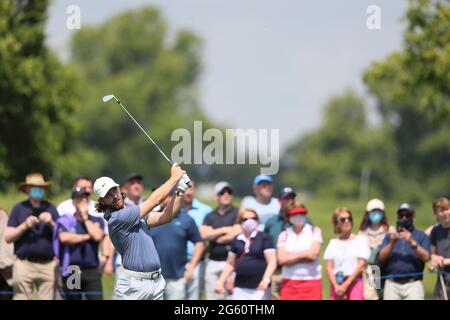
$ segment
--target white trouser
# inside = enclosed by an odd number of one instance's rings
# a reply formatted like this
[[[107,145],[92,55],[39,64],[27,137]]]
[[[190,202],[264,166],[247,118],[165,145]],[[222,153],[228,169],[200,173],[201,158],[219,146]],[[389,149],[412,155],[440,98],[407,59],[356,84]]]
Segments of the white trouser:
[[[165,281],[162,275],[160,273],[159,277],[153,280],[150,278],[153,273],[134,273],[122,268],[117,274],[117,279],[115,289],[115,299],[120,300],[163,300],[163,297],[165,285]]]
[[[270,288],[269,288],[265,290],[249,289],[245,288],[234,287],[233,291],[232,300],[270,300],[270,292],[271,294]]]
[[[207,260],[206,264],[205,275],[205,283],[206,299],[211,300],[226,300],[226,294],[218,294],[214,292],[216,285],[221,273],[226,265],[226,261]]]
[[[424,300],[424,289],[422,281],[420,280],[402,284],[397,283],[390,279],[387,279],[385,283],[384,290],[384,297],[383,295],[384,300]]]

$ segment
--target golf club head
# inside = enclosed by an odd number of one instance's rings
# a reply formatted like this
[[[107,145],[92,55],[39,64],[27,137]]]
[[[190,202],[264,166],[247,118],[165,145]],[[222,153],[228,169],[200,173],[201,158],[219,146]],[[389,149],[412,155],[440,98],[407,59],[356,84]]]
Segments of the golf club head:
[[[109,95],[102,96],[104,97],[102,99],[104,103],[108,102],[109,101],[114,98],[114,99],[118,100],[117,99],[114,95],[111,94]]]

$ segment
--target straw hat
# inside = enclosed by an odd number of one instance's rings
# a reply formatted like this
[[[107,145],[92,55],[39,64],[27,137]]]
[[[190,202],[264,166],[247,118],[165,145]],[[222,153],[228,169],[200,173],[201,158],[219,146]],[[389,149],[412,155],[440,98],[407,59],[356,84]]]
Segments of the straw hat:
[[[40,173],[31,173],[26,176],[25,182],[20,183],[19,188],[22,192],[25,192],[25,187],[30,186],[35,186],[40,187],[47,188],[50,186],[50,182],[46,182],[44,179],[43,175]]]

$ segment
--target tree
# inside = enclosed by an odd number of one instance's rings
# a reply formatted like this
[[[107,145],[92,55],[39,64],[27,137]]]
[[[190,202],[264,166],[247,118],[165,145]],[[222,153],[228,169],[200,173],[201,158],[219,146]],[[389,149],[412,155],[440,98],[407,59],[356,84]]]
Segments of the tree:
[[[373,64],[364,72],[364,80],[378,102],[378,109],[386,125],[390,127],[393,133],[393,141],[398,152],[398,162],[400,173],[403,178],[402,184],[406,189],[414,187],[409,194],[425,194],[432,198],[449,194],[450,184],[450,145],[448,139],[450,135],[450,77],[450,5],[448,1],[433,1],[415,0],[410,2],[405,18],[407,22],[407,28],[405,32],[403,50],[390,55],[384,60]]]
[[[120,107],[114,103],[103,104],[101,99],[103,95],[113,93],[120,99],[131,113],[170,156],[170,149],[173,144],[170,140],[172,131],[178,128],[191,128],[194,120],[203,120],[205,128],[211,124],[199,109],[196,96],[197,82],[201,69],[200,59],[201,41],[194,33],[186,30],[178,30],[170,40],[167,30],[167,24],[161,16],[158,10],[152,7],[145,7],[135,11],[129,11],[112,18],[99,26],[84,27],[73,36],[71,43],[71,51],[72,61],[82,79],[82,108],[76,113],[81,122],[80,143],[82,147],[77,148],[80,159],[85,159],[85,173],[93,175],[105,174],[120,178],[128,173],[137,171],[146,175],[146,181],[160,181],[167,176],[168,168],[167,163],[131,121]]]
[[[73,114],[77,106],[77,80],[72,69],[61,64],[55,56],[45,45],[44,25],[47,17],[48,1],[14,0],[2,0],[0,4],[0,165],[0,187],[5,187],[8,182],[15,183],[24,179],[25,175],[31,171],[41,171],[48,177],[65,176],[68,172],[65,161],[68,156],[76,124]]]
[[[287,157],[292,163],[283,170],[283,179],[285,183],[317,195],[330,197],[353,198],[359,196],[362,171],[370,171],[370,184],[369,195],[388,198],[392,197],[395,186],[393,182],[397,175],[396,158],[397,154],[391,139],[389,129],[384,126],[375,128],[368,125],[365,103],[352,91],[348,91],[340,96],[332,97],[324,108],[324,117],[323,126],[316,131],[307,135],[288,149]]]
[[[391,103],[404,103],[416,107],[422,112],[437,122],[441,121],[448,117],[450,109],[450,4],[448,0],[410,0],[405,17],[407,27],[404,36],[403,50],[390,55],[383,61],[374,63],[366,72],[364,78],[372,92]]]

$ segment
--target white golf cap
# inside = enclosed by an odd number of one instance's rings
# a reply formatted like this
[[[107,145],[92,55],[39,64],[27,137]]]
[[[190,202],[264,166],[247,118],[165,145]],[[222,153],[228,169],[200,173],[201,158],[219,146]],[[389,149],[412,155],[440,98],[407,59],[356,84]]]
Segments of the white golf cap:
[[[384,211],[385,209],[384,203],[381,200],[377,199],[372,199],[367,203],[366,210],[368,212],[378,209],[379,210]]]
[[[228,189],[232,190],[231,186],[228,182],[222,181],[220,182],[218,182],[214,187],[214,195],[216,195],[218,194],[226,188],[230,188]]]
[[[108,177],[99,177],[95,182],[93,187],[95,195],[99,198],[101,198],[105,197],[107,193],[110,189],[115,187],[119,187],[119,184],[118,184],[112,179]]]

